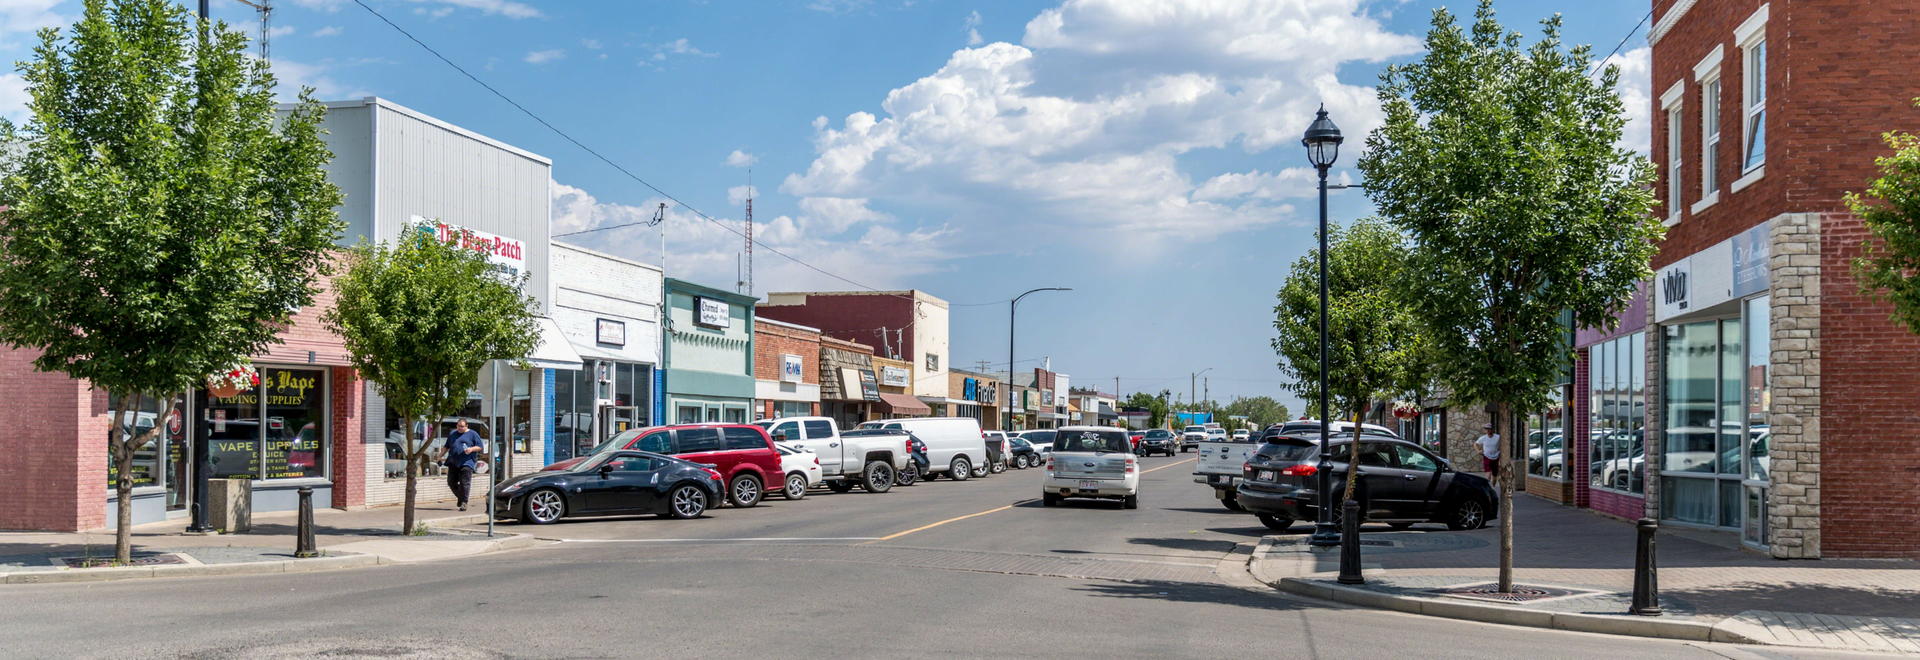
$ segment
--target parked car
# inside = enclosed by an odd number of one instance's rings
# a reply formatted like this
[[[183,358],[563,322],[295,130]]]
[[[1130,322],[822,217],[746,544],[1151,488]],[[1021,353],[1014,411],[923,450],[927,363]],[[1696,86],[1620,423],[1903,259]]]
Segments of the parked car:
[[[804,498],[808,489],[821,482],[822,468],[816,453],[776,442],[776,450],[782,455],[782,469],[785,474],[785,482],[781,493],[786,500],[796,500]]]
[[[1239,429],[1232,432],[1231,436],[1234,441],[1238,442],[1251,440],[1251,432],[1247,429]]]
[[[1180,436],[1180,442],[1177,448],[1179,452],[1183,453],[1195,447],[1207,438],[1209,429],[1202,425],[1190,425],[1184,428]]]
[[[896,478],[896,485],[910,486],[917,482],[921,475],[926,474],[930,464],[925,443],[908,433],[908,439],[911,455],[911,462],[908,469],[901,472]],[[853,432],[865,433],[869,432],[906,433],[905,431],[874,431],[861,430]]]
[[[680,519],[699,517],[724,493],[721,474],[714,467],[656,453],[624,450],[599,453],[561,469],[550,469],[506,480],[495,491],[495,512],[502,517],[516,517],[530,524],[549,524],[566,517],[613,515],[653,514]]]
[[[1138,508],[1139,474],[1137,457],[1131,453],[1131,444],[1125,430],[1113,427],[1069,426],[1057,430],[1054,450],[1051,454],[1042,484],[1042,506],[1056,506],[1065,498],[1119,499],[1126,510]]]
[[[889,436],[857,436],[849,438],[839,430],[836,420],[826,417],[787,417],[754,422],[777,441],[787,442],[795,448],[814,452],[819,456],[823,478],[830,489],[843,494],[858,485],[871,493],[882,493],[891,488],[899,471],[907,469],[910,463],[904,438]]]
[[[1150,429],[1143,434],[1136,453],[1142,455],[1164,454],[1168,456],[1176,455],[1179,443],[1178,439],[1173,432],[1165,429]]]
[[[987,459],[986,440],[977,420],[963,417],[944,418],[908,418],[871,421],[861,424],[860,429],[892,429],[905,430],[926,444],[930,467],[922,477],[928,480],[942,474],[959,482],[975,476],[983,476],[982,466]]]
[[[752,508],[764,498],[766,483],[784,484],[781,457],[763,428],[747,424],[701,423],[630,429],[597,446],[590,455],[549,464],[543,471],[570,471],[577,465],[603,454],[618,451],[638,451],[677,457],[694,462],[714,465],[725,481],[727,501],[735,506]]]
[[[1497,495],[1490,481],[1477,475],[1456,471],[1444,460],[1410,442],[1383,435],[1363,434],[1360,438],[1359,482],[1354,498],[1360,505],[1364,522],[1385,522],[1400,530],[1420,522],[1441,522],[1456,530],[1476,529],[1499,516]],[[1317,434],[1278,435],[1260,446],[1244,468],[1237,495],[1240,506],[1256,514],[1264,525],[1273,530],[1286,530],[1295,520],[1314,520],[1318,512],[1318,467],[1320,456]],[[1329,451],[1335,502],[1343,497],[1354,437],[1331,438]]]
[[[1029,442],[1043,458],[1050,452],[1057,432],[1051,429],[1036,429],[1015,434]]]
[[[1303,419],[1283,423],[1279,427],[1279,431],[1286,433],[1309,433],[1318,434],[1320,430],[1321,420]],[[1391,437],[1399,437],[1397,432],[1382,426],[1362,423],[1362,428],[1364,433],[1383,435]],[[1330,431],[1336,434],[1352,432],[1353,423],[1349,421],[1335,420],[1328,423]]]
[[[1028,440],[1020,437],[1009,437],[1014,468],[1023,469],[1034,467],[1039,467],[1044,459]]]
[[[1012,464],[1012,455],[1009,437],[1005,432],[997,430],[982,431],[988,446],[989,465],[992,473],[998,473],[1005,472]]]

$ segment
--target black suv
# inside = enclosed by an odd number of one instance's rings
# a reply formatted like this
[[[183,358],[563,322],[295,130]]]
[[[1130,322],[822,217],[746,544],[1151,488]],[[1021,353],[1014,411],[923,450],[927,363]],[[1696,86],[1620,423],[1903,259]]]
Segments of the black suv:
[[[1178,445],[1177,440],[1171,431],[1164,429],[1152,429],[1146,431],[1139,444],[1138,453],[1143,456],[1158,453],[1163,453],[1168,456],[1176,455]]]
[[[1356,495],[1366,522],[1384,522],[1400,530],[1422,522],[1440,522],[1455,530],[1477,529],[1498,516],[1496,491],[1486,478],[1453,470],[1447,461],[1410,442],[1388,436],[1367,434],[1359,438],[1359,477]],[[1285,530],[1296,520],[1316,520],[1318,503],[1319,438],[1318,434],[1271,434],[1246,464],[1237,492],[1239,504],[1272,530]],[[1329,450],[1334,502],[1342,501],[1354,439],[1350,434],[1332,438]]]

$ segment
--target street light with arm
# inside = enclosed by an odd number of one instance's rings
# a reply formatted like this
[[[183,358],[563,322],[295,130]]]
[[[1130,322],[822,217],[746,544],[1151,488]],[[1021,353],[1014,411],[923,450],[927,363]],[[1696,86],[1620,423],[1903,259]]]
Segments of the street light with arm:
[[[1331,469],[1328,437],[1330,432],[1328,382],[1328,307],[1327,268],[1328,234],[1327,185],[1328,171],[1337,160],[1339,145],[1344,141],[1341,132],[1328,117],[1323,105],[1305,134],[1302,143],[1307,149],[1309,160],[1318,171],[1320,211],[1319,218],[1319,330],[1320,360],[1318,390],[1320,425],[1320,458],[1316,471],[1318,481],[1319,501],[1315,526],[1310,542],[1311,546],[1328,547],[1340,545],[1341,535],[1332,522]]]
[[[1008,393],[1008,403],[1004,408],[1004,420],[1002,428],[1002,432],[1011,432],[1013,415],[1011,407],[1013,394],[1014,376],[1015,314],[1018,302],[1023,298],[1032,293],[1044,291],[1071,291],[1071,288],[1055,287],[1048,287],[1029,290],[1012,299],[1010,306],[1008,381],[1005,386]]]
[[[1213,369],[1210,367],[1190,374],[1190,399],[1195,407],[1199,407],[1199,400],[1197,397],[1196,383],[1199,376]]]

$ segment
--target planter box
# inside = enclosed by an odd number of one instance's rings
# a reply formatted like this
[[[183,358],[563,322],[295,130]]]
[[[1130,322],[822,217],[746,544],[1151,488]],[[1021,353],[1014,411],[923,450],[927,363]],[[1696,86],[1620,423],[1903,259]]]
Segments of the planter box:
[[[208,499],[209,503],[208,519],[209,525],[226,533],[245,533],[251,530],[251,511],[252,507],[251,480],[245,479],[211,479],[209,483]]]

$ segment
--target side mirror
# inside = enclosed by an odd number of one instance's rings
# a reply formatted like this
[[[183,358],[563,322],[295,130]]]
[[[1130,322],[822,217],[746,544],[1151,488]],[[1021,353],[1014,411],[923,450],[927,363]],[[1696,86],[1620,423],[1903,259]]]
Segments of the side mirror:
[[[614,469],[612,463],[604,464],[598,468],[602,479],[609,478]]]

